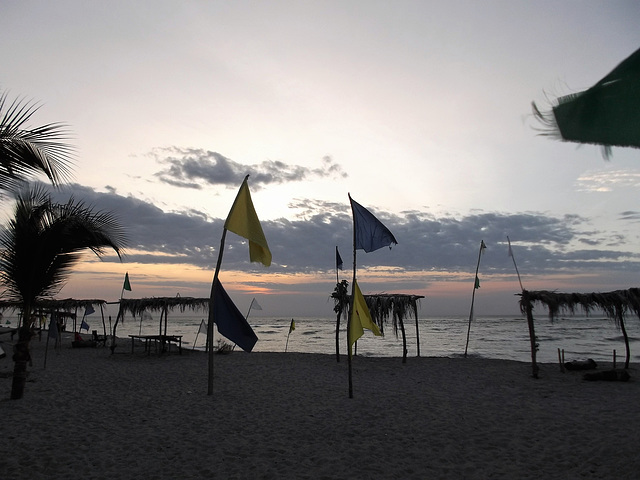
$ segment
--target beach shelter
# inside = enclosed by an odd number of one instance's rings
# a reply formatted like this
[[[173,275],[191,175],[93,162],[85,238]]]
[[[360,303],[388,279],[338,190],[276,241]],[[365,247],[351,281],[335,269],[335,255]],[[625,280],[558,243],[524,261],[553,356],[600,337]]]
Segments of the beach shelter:
[[[407,345],[406,331],[403,319],[413,317],[415,320],[416,338],[417,346],[417,356],[420,357],[420,343],[418,319],[418,302],[425,296],[406,294],[374,294],[374,295],[364,295],[365,300],[373,318],[376,323],[380,328],[381,332],[384,333],[384,326],[390,317],[392,318],[392,324],[396,338],[401,331],[403,346],[403,358],[402,363],[406,363],[408,350]]]
[[[34,311],[38,312],[42,315],[46,315],[55,312],[59,315],[65,316],[74,320],[73,330],[76,331],[75,321],[77,317],[78,310],[86,311],[87,309],[91,310],[96,307],[100,308],[102,322],[105,336],[106,336],[106,326],[104,318],[104,306],[108,303],[104,300],[98,299],[78,299],[69,298],[65,299],[45,299],[37,301],[34,305]],[[11,301],[4,301],[0,300],[0,312],[7,310],[20,310],[23,306],[21,302]]]
[[[544,291],[531,291],[523,290],[519,302],[522,313],[526,315],[529,328],[531,349],[532,369],[533,378],[538,378],[538,368],[536,360],[537,344],[535,333],[533,312],[534,304],[539,303],[547,306],[549,318],[554,319],[559,313],[565,311],[573,314],[578,308],[587,314],[594,310],[600,310],[620,328],[624,338],[626,353],[625,369],[629,368],[630,356],[629,340],[624,321],[626,314],[631,313],[640,318],[640,288],[631,288],[630,289],[601,293],[563,293]]]
[[[168,312],[178,309],[181,313],[187,310],[196,311],[208,308],[208,298],[201,298],[176,296],[174,297],[154,297],[135,299],[120,299],[120,310],[123,315],[127,312],[131,313],[134,317],[142,317],[144,313],[153,311],[160,312],[159,328],[158,333],[160,336],[167,335],[168,325]]]
[[[605,158],[610,156],[612,146],[640,148],[640,74],[640,49],[638,49],[589,89],[557,98],[552,104],[551,111],[541,111],[535,103],[532,104],[534,116],[542,123],[541,134],[566,141],[602,145]]]

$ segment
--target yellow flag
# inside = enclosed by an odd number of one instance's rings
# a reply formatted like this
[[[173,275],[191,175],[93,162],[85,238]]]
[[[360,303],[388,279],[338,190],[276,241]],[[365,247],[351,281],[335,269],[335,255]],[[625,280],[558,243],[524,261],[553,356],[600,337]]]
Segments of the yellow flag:
[[[242,184],[224,225],[226,229],[234,233],[247,239],[249,242],[250,262],[259,262],[266,266],[270,266],[271,262],[272,256],[251,199],[249,188],[247,182],[248,174]]]
[[[373,321],[369,310],[365,300],[359,288],[358,284],[354,280],[353,289],[353,293],[354,297],[353,308],[350,321],[350,330],[349,349],[364,333],[364,328],[371,330],[377,337],[382,335],[377,325]]]

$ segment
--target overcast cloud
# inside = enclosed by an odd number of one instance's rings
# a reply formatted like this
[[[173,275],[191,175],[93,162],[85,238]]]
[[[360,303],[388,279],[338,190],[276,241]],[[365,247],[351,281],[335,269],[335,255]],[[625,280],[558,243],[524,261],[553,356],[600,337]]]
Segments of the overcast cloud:
[[[413,271],[468,272],[474,268],[480,241],[487,245],[482,269],[492,273],[513,273],[513,263],[508,256],[507,235],[511,240],[520,270],[529,274],[548,274],[570,272],[637,269],[638,255],[624,249],[625,237],[619,233],[593,230],[588,218],[576,215],[556,217],[537,212],[512,213],[479,212],[458,217],[435,216],[415,211],[395,215],[369,208],[394,233],[399,243],[389,251],[385,248],[369,254],[358,252],[358,268],[387,267],[409,272]],[[112,192],[101,193],[90,188],[75,184],[54,193],[57,198],[66,199],[71,194],[100,210],[110,210],[119,217],[129,236],[131,253],[125,255],[124,262],[155,263],[185,263],[206,269],[215,266],[224,219],[212,218],[197,210],[166,212],[154,205],[136,198],[122,196]],[[273,255],[270,273],[299,273],[330,272],[335,269],[335,246],[339,248],[347,269],[352,263],[352,221],[349,205],[312,200],[292,199],[290,205],[301,212],[295,220],[281,219],[261,222]],[[245,241],[236,235],[227,235],[224,267],[246,271],[265,271],[261,265],[249,263],[247,249],[240,245]],[[623,219],[635,220],[637,212],[620,212]]]

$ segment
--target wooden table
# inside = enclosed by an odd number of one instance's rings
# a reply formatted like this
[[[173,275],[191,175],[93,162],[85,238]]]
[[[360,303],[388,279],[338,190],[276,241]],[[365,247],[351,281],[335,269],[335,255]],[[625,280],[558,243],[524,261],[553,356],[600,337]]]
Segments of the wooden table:
[[[182,354],[181,343],[182,335],[129,335],[132,341],[131,353],[134,353],[135,341],[138,340],[144,343],[144,347],[147,354],[150,354],[150,345],[152,341],[155,345],[157,350],[158,342],[162,347],[161,353],[164,353],[166,343],[168,347],[169,352],[171,344],[174,343],[178,345],[179,354]]]

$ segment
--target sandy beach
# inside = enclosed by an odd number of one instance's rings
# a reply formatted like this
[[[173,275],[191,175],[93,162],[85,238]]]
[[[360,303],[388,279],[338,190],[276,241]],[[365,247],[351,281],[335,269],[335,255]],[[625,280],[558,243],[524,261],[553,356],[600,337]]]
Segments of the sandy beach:
[[[207,355],[186,350],[183,355],[145,355],[141,349],[132,355],[129,340],[122,340],[114,356],[107,348],[72,349],[68,341],[58,350],[48,349],[46,370],[44,366],[45,339],[32,341],[33,362],[23,400],[10,400],[11,378],[10,342],[4,337],[7,357],[0,360],[0,390],[1,434],[0,477],[23,479],[127,479],[131,478],[310,479],[542,478],[549,479],[599,478],[637,478],[640,474],[640,384],[637,379],[638,365],[632,365],[630,382],[584,382],[582,372],[561,372],[557,364],[541,364],[540,379],[532,379],[530,363],[472,358],[411,358],[403,365],[400,358],[353,358],[354,399],[348,398],[347,358],[338,363],[333,355],[289,353],[241,353],[215,356],[214,396],[207,396]]]

